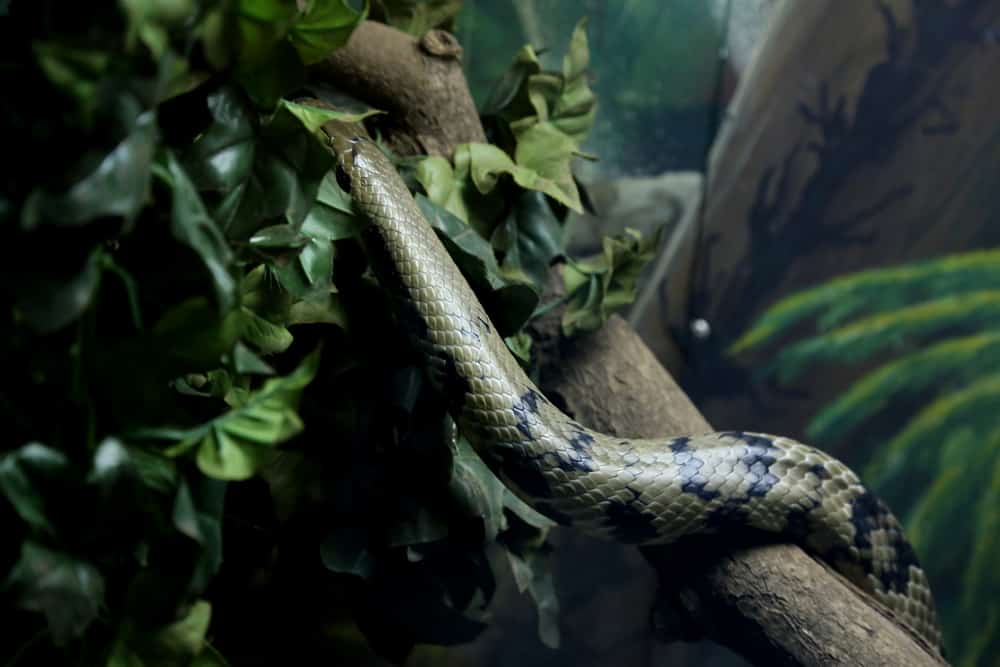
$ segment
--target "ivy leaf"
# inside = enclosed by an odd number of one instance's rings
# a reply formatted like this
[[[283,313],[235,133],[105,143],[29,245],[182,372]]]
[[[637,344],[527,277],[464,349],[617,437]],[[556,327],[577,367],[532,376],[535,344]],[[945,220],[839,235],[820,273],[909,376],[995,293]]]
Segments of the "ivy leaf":
[[[382,20],[386,23],[409,34],[419,37],[434,28],[448,26],[460,12],[462,5],[462,0],[381,0],[377,5],[384,15],[377,16],[375,20]]]
[[[43,334],[57,331],[80,318],[91,305],[96,297],[101,280],[103,251],[98,248],[90,252],[80,268],[67,279],[48,274],[34,275],[32,271],[26,275],[16,298],[16,306],[19,313],[34,330]]]
[[[506,522],[504,514],[504,495],[506,487],[489,469],[464,438],[457,438],[454,448],[451,477],[449,483],[449,491],[459,506],[468,516],[482,518],[485,532],[484,539],[490,542],[494,541],[498,533],[506,528]]]
[[[148,194],[155,147],[158,136],[155,111],[141,112],[133,107],[138,104],[123,97],[123,115],[133,114],[134,119],[120,143],[102,158],[94,169],[65,192],[54,194],[37,188],[29,195],[22,209],[22,227],[32,230],[42,224],[78,226],[106,217],[121,218],[129,227],[144,205]]]
[[[143,429],[136,436],[162,438],[178,442],[167,450],[168,455],[177,456],[196,449],[196,460],[201,471],[210,477],[223,480],[242,480],[253,476],[258,466],[271,457],[274,447],[300,432],[304,426],[296,411],[300,393],[312,380],[318,368],[320,351],[317,347],[290,375],[268,380],[259,390],[252,392],[235,387],[224,397],[231,410],[210,421],[195,428],[183,430],[163,429]]]
[[[423,195],[418,194],[416,200],[424,216],[437,231],[449,252],[494,319],[494,323],[502,336],[511,335],[518,331],[534,310],[538,302],[538,293],[526,282],[513,280],[502,275],[496,260],[492,246],[471,227]]]
[[[93,564],[72,557],[67,554],[49,549],[29,539],[22,544],[20,557],[7,578],[6,586],[14,592],[17,605],[24,609],[44,613],[51,635],[56,645],[63,645],[82,634],[96,617],[104,599],[104,579]]]
[[[309,242],[309,238],[303,234],[298,229],[287,224],[280,224],[261,229],[254,233],[249,240],[250,245],[257,248],[270,250],[277,249],[301,249]]]
[[[65,486],[59,482],[68,474],[69,461],[62,453],[39,443],[30,443],[15,450],[4,453],[0,459],[0,490],[24,522],[32,527],[50,534],[55,532],[46,512],[47,498],[54,487]],[[50,484],[52,488],[46,489]]]
[[[309,132],[315,134],[320,132],[323,125],[331,121],[339,121],[343,123],[357,123],[370,116],[385,112],[373,109],[358,113],[342,111],[324,106],[285,100],[280,100],[278,110],[286,110],[298,119]]]
[[[239,50],[234,78],[240,83],[257,106],[262,109],[272,109],[281,97],[305,80],[304,66],[295,48],[286,38],[297,17],[296,3],[279,0],[238,0],[236,8]]]
[[[97,93],[102,75],[107,71],[112,56],[106,50],[77,48],[56,42],[34,40],[31,45],[37,63],[50,82],[76,99],[86,124],[90,124],[94,112],[98,104]]]
[[[503,269],[508,272],[522,273],[530,277],[539,291],[543,290],[547,281],[550,267],[555,259],[563,254],[563,229],[544,197],[541,193],[523,192],[519,197],[511,212],[503,223],[495,229],[492,239],[493,245],[504,253]]]
[[[202,261],[212,280],[220,311],[228,311],[234,303],[236,283],[230,271],[232,253],[221,231],[207,211],[194,185],[178,160],[171,151],[166,151],[166,170],[158,170],[158,175],[170,186],[172,194],[171,227],[174,236],[181,242],[191,247]]]
[[[107,667],[144,667],[148,665],[181,665],[194,666],[201,661],[191,662],[202,656],[207,643],[205,638],[211,619],[211,604],[204,600],[197,600],[187,608],[186,613],[176,621],[152,632],[145,632],[136,636],[121,636],[113,647],[107,662]],[[223,664],[213,661],[203,663],[207,665],[216,665]]]
[[[334,572],[351,574],[367,579],[372,575],[374,567],[374,560],[368,548],[368,533],[359,526],[341,525],[331,530],[321,545],[320,552],[321,559],[325,567]]]
[[[237,373],[247,374],[274,375],[274,369],[248,348],[240,342],[237,342],[234,347],[233,354],[233,361]]]
[[[541,191],[578,213],[583,213],[580,195],[570,167],[574,157],[580,154],[577,142],[550,123],[537,123],[518,134],[515,160],[519,168],[512,173],[518,185],[527,189]]]
[[[171,517],[175,529],[198,544],[201,548],[188,585],[188,592],[199,595],[208,585],[219,569],[222,563],[222,530],[221,523],[227,486],[225,481],[203,477],[193,479],[191,485],[182,480],[178,486],[174,499]]]
[[[321,182],[333,164],[334,158],[324,145],[292,112],[286,104],[279,107],[267,123],[261,127],[256,146],[254,160],[245,191],[234,219],[226,232],[230,237],[239,240],[248,239],[260,229],[282,220],[297,229],[313,208]]]
[[[582,331],[591,331],[600,327],[615,310],[631,303],[636,298],[638,278],[645,265],[651,260],[659,243],[663,228],[659,227],[654,234],[645,238],[636,230],[626,229],[620,236],[604,238],[602,255],[590,260],[571,263],[566,266],[563,274],[567,297],[567,307],[562,316],[562,328],[565,335],[570,336]]]
[[[207,96],[207,106],[213,121],[183,153],[182,160],[185,170],[202,195],[207,207],[219,226],[224,230],[229,227],[238,209],[249,180],[256,152],[256,144],[253,124],[249,110],[241,95],[231,86],[225,86]]]
[[[205,638],[211,619],[211,604],[204,600],[196,600],[183,617],[153,633],[145,643],[143,657],[152,664],[173,664],[191,660],[202,652],[206,644]]]
[[[520,553],[508,548],[506,551],[515,582],[520,592],[527,591],[535,603],[538,616],[538,633],[542,643],[551,648],[558,648],[560,641],[558,620],[559,610],[552,573],[548,563],[547,552],[540,548],[527,549]]]
[[[295,23],[290,34],[290,39],[305,64],[309,65],[323,59],[336,49],[344,45],[357,25],[368,16],[368,4],[367,0],[360,11],[354,10],[346,0],[309,0],[306,4],[307,10]]]

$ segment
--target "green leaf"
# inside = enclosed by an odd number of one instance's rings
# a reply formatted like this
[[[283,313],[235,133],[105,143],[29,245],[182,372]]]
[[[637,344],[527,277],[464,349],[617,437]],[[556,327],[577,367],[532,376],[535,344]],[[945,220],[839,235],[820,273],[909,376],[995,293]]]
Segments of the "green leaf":
[[[224,86],[207,97],[207,106],[213,121],[183,153],[183,165],[191,180],[205,197],[212,197],[210,209],[218,224],[224,229],[230,225],[249,181],[256,152],[256,144],[252,117],[243,99],[232,86]]]
[[[103,157],[94,169],[65,192],[54,194],[37,189],[30,194],[23,207],[21,220],[24,229],[32,229],[43,224],[77,226],[108,217],[121,218],[130,226],[144,205],[148,195],[154,152],[158,136],[155,111],[140,112],[136,109],[126,109],[122,114],[135,113],[134,118],[127,130],[127,135],[116,147]]]
[[[129,27],[127,39],[127,48],[131,49],[136,39],[140,39],[157,59],[162,58],[168,49],[169,41],[168,30],[181,24],[196,11],[195,1],[191,0],[118,0],[128,17]]]
[[[508,548],[506,551],[513,575],[519,591],[523,593],[527,591],[534,601],[538,615],[538,634],[543,644],[550,648],[558,648],[560,641],[558,620],[559,608],[553,580],[546,553],[540,549],[530,549],[520,554]]]
[[[528,525],[537,530],[543,539],[546,533],[549,529],[557,526],[557,523],[539,513],[508,489],[504,493],[504,507]]]
[[[233,351],[233,360],[237,373],[246,374],[274,375],[274,369],[248,348],[240,342],[237,342]]]
[[[406,546],[430,543],[442,539],[448,535],[448,525],[428,507],[421,504],[419,500],[408,498],[402,498],[400,502],[399,513],[389,527],[389,545],[394,546]]]
[[[358,113],[341,111],[334,109],[286,100],[281,100],[278,105],[279,110],[286,110],[298,119],[309,132],[318,135],[325,123],[336,120],[345,123],[357,123],[370,116],[385,112],[373,109]],[[329,0],[319,0],[319,2],[329,3]]]
[[[67,278],[60,278],[50,274],[28,275],[18,291],[16,308],[27,324],[37,332],[43,334],[55,332],[80,318],[94,302],[101,282],[103,257],[103,251],[97,247],[88,256],[79,270]]]
[[[419,38],[430,30],[435,28],[448,26],[460,12],[462,5],[462,0],[380,0],[377,5],[384,15],[377,18],[384,18],[384,22],[398,29]]]
[[[506,527],[504,512],[504,498],[505,486],[489,469],[464,438],[460,438],[455,441],[449,491],[459,508],[468,516],[482,518],[485,532],[484,540],[491,542],[496,539],[497,534]]]
[[[32,49],[39,66],[51,83],[76,99],[86,123],[90,124],[94,112],[98,105],[97,93],[102,75],[107,71],[112,55],[104,50],[72,47],[68,44],[51,41],[34,40],[32,44]]]
[[[221,311],[228,311],[234,303],[236,283],[230,271],[232,254],[222,232],[207,212],[197,191],[178,160],[171,151],[166,151],[166,172],[157,172],[171,188],[172,194],[171,229],[177,240],[191,247],[199,257],[211,277],[216,297]]]
[[[550,267],[555,259],[563,254],[563,229],[544,197],[538,193],[527,192],[520,194],[511,212],[505,220],[493,233],[492,245],[504,253],[503,270],[509,274],[523,274],[529,276],[538,292],[543,291],[548,281]]]
[[[334,572],[352,574],[367,579],[372,575],[374,568],[374,562],[368,547],[368,533],[358,526],[341,525],[332,529],[323,542],[320,549],[321,560],[326,568]]]
[[[240,336],[243,340],[259,349],[264,354],[274,354],[282,352],[288,348],[293,341],[293,336],[285,327],[275,324],[258,315],[248,308],[242,306],[240,310],[241,316]]]
[[[309,242],[309,238],[303,234],[298,229],[287,224],[280,224],[260,229],[249,238],[249,245],[259,248],[268,249],[301,249]]]
[[[567,306],[562,317],[562,328],[565,336],[571,336],[582,331],[592,331],[601,326],[614,311],[631,303],[637,295],[637,284],[641,271],[654,255],[662,234],[662,226],[652,236],[644,237],[635,230],[627,229],[620,236],[604,238],[602,255],[587,261],[568,263],[563,273],[567,297]]]
[[[286,38],[297,17],[296,4],[280,0],[239,0],[237,12],[239,17],[240,42],[241,46],[240,57],[243,62],[258,63],[265,60],[272,55],[277,44]]]
[[[202,652],[206,644],[205,638],[211,619],[211,604],[204,600],[196,600],[183,617],[152,634],[143,653],[147,660],[153,660],[152,664],[168,664],[189,661]]]
[[[583,212],[579,192],[572,174],[571,163],[574,157],[580,153],[578,144],[573,138],[559,130],[555,125],[548,123],[539,123],[531,126],[517,136],[517,146],[515,156],[518,169],[512,172],[516,183],[524,188],[543,192],[579,214]]]
[[[471,227],[426,197],[418,194],[415,199],[424,216],[437,231],[448,251],[487,309],[501,335],[511,335],[518,331],[534,310],[538,300],[538,294],[530,285],[523,281],[511,279],[501,274],[492,246]]]
[[[305,13],[298,18],[291,30],[290,39],[306,65],[320,61],[345,44],[356,26],[367,17],[368,9],[367,0],[360,11],[354,10],[346,0],[307,0]]]
[[[167,450],[171,456],[181,455],[193,449],[197,450],[196,460],[201,471],[211,477],[223,480],[241,480],[253,476],[259,466],[271,457],[275,446],[286,441],[301,431],[303,426],[296,410],[301,392],[314,377],[319,363],[319,348],[305,358],[299,367],[289,375],[268,380],[258,391],[252,392],[235,388],[228,393],[225,400],[231,409],[213,420],[191,429],[180,430],[148,429],[138,432],[137,436],[162,438],[178,442]]]
[[[309,299],[296,302],[290,308],[287,320],[287,326],[318,323],[333,324],[344,329],[348,328],[348,318],[339,295],[333,291],[318,299]]]
[[[219,570],[222,563],[222,529],[221,524],[227,487],[227,482],[214,479],[200,477],[192,480],[191,485],[182,480],[178,486],[173,502],[171,518],[174,528],[180,533],[191,539],[201,547],[187,590],[190,594],[201,594]]]
[[[314,207],[321,182],[333,165],[334,157],[321,141],[303,125],[287,106],[281,106],[260,130],[251,172],[235,218],[226,231],[230,237],[239,240],[248,239],[261,228],[272,225],[281,220],[298,229]]]
[[[80,636],[96,618],[104,600],[104,579],[93,565],[60,552],[52,550],[29,540],[22,544],[20,557],[7,578],[6,586],[15,594],[16,604],[23,609],[44,613],[53,641],[60,646]]]
[[[46,506],[52,499],[49,494],[60,485],[58,480],[65,477],[68,471],[69,463],[66,457],[60,452],[39,443],[30,443],[15,450],[4,453],[0,459],[0,490],[10,503],[23,521],[33,528],[50,534],[54,534],[54,529],[47,516]]]

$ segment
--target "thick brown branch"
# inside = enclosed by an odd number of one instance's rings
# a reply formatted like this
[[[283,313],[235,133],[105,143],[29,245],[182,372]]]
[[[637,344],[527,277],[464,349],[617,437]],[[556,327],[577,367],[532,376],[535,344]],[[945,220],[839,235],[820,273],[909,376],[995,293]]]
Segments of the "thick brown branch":
[[[461,48],[454,36],[442,30],[431,30],[419,39],[383,24],[366,21],[355,30],[347,44],[310,69],[310,76],[317,80],[333,82],[342,90],[388,113],[373,120],[391,149],[403,155],[430,154],[450,155],[456,144],[464,142],[486,142],[485,135],[461,67]]]
[[[659,574],[663,591],[656,632],[665,641],[706,637],[729,647],[760,665],[938,665],[942,664],[881,608],[796,546],[772,545],[733,549],[728,537],[725,545],[717,541],[693,542],[644,552]],[[614,317],[596,334],[562,345],[558,367],[547,367],[542,389],[554,396],[580,421],[602,431],[626,437],[655,437],[709,432],[711,427],[636,334],[622,319]]]

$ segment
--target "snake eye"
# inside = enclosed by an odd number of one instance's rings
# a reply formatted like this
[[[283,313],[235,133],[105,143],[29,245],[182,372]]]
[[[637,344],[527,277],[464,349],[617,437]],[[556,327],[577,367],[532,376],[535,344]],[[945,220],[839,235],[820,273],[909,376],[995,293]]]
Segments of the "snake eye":
[[[351,178],[348,174],[338,162],[334,169],[334,174],[336,182],[345,193],[351,193]]]

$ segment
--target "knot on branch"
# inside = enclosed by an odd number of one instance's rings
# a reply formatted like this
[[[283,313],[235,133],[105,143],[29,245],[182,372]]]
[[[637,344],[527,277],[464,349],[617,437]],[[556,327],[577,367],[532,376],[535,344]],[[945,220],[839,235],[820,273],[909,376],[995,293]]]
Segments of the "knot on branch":
[[[433,29],[425,33],[420,40],[419,44],[422,50],[429,55],[441,58],[459,59],[463,51],[457,39],[450,33],[446,31],[438,29]]]

